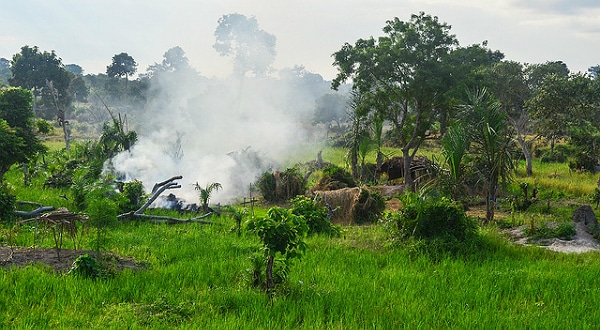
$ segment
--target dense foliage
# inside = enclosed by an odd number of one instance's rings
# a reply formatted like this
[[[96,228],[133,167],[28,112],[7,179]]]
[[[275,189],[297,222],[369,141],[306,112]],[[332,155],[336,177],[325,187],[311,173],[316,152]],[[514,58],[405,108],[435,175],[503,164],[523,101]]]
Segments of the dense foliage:
[[[31,92],[27,90],[19,88],[9,88],[5,89],[0,89],[0,151],[0,180],[1,182],[5,172],[15,163],[26,163],[39,152],[45,151],[45,148],[35,134],[34,126],[32,106],[33,101]]]

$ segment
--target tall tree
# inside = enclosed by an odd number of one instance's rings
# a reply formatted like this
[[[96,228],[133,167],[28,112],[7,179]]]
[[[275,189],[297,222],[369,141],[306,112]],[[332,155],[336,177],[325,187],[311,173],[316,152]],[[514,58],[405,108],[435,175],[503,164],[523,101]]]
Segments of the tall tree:
[[[465,126],[468,127],[468,139],[471,143],[469,151],[475,156],[475,166],[480,174],[486,195],[486,221],[492,221],[494,217],[495,205],[500,182],[510,180],[513,170],[513,166],[511,154],[511,134],[505,119],[506,115],[501,109],[501,103],[493,99],[484,88],[473,92],[469,92],[468,102],[461,106],[461,117]]]
[[[222,56],[233,56],[234,68],[234,73],[239,76],[244,76],[247,72],[251,72],[258,76],[266,74],[275,58],[276,53],[275,48],[276,40],[275,36],[259,28],[258,22],[254,16],[249,18],[244,15],[235,13],[233,14],[223,15],[218,21],[218,26],[214,33],[216,41],[213,46],[218,53]]]
[[[582,121],[588,121],[594,123],[598,122],[598,118],[593,118],[597,111],[592,111],[597,103],[597,84],[592,84],[597,80],[592,80],[585,75],[581,74],[573,74],[566,76],[552,73],[545,76],[531,98],[527,103],[527,106],[532,115],[538,122],[539,133],[551,140],[551,152],[554,152],[555,140],[559,137],[567,134],[569,125],[578,124]]]
[[[13,164],[26,162],[37,153],[45,150],[45,148],[39,139],[35,135],[33,122],[34,114],[32,109],[33,99],[31,91],[20,88],[8,88],[6,89],[0,89],[0,151],[0,183],[2,180],[3,176]]]
[[[0,58],[0,86],[7,85],[9,80],[11,76],[10,66],[10,62],[8,59],[4,58]]]
[[[130,76],[136,73],[137,69],[137,62],[131,56],[124,52],[114,55],[112,59],[112,63],[108,66],[106,72],[109,77],[118,78],[125,77],[125,92],[127,96],[128,90],[128,81]]]
[[[531,126],[531,119],[525,108],[525,102],[530,96],[530,91],[525,74],[525,68],[523,64],[515,61],[502,61],[489,68],[486,73],[488,74],[488,85],[490,91],[500,103],[500,108],[515,129],[516,138],[518,142],[526,162],[526,171],[528,176],[533,175],[532,161],[532,157],[530,149],[531,141],[527,140],[527,136],[529,136],[529,129]]]
[[[55,111],[59,112],[69,108],[71,102],[71,98],[68,91],[73,75],[65,69],[61,59],[57,56],[55,52],[41,52],[37,46],[31,47],[27,46],[23,46],[20,53],[13,55],[10,68],[13,76],[8,80],[11,86],[21,87],[32,91],[34,96],[34,110],[41,118],[50,119]],[[35,98],[41,95],[41,102],[38,103]],[[51,89],[49,82],[51,82]]]
[[[352,88],[365,96],[368,100],[370,111],[380,113],[382,118],[391,122],[399,137],[404,159],[404,181],[410,189],[414,189],[414,182],[410,170],[412,159],[422,143],[429,135],[442,104],[446,101],[443,94],[450,89],[452,77],[448,60],[449,54],[458,43],[454,36],[449,33],[451,27],[445,23],[440,23],[437,18],[422,12],[418,15],[412,15],[410,21],[405,22],[396,18],[389,20],[383,30],[386,35],[378,38],[360,39],[353,46],[347,43],[333,55],[335,59],[334,64],[338,70],[338,74],[332,83],[332,88],[337,89],[341,83],[351,79],[354,83]]]

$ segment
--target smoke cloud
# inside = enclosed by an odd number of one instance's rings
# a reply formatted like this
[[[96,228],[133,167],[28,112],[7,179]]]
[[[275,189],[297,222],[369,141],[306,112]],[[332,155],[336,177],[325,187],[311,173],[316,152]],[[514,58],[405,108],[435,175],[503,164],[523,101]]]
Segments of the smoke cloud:
[[[321,76],[308,73],[300,67],[280,71],[280,77],[233,77],[226,79],[208,79],[189,69],[161,73],[151,77],[151,97],[142,115],[129,120],[139,135],[138,141],[129,152],[122,152],[111,161],[115,171],[124,175],[126,180],[139,179],[149,191],[154,184],[176,175],[182,175],[182,188],[172,192],[189,203],[198,202],[198,196],[192,185],[197,182],[202,188],[213,182],[221,183],[223,189],[213,194],[211,202],[229,203],[237,198],[248,196],[250,185],[266,170],[280,168],[276,161],[294,153],[295,147],[309,139],[310,133],[307,129],[312,118],[316,98],[330,91],[328,82],[323,81]]]

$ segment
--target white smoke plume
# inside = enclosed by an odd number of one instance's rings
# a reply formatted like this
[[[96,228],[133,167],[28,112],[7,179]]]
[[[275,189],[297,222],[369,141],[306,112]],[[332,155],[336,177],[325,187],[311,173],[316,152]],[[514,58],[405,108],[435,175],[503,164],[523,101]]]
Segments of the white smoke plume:
[[[318,75],[311,74],[307,83],[306,72],[298,68],[288,70],[280,78],[260,77],[231,78],[222,80],[202,78],[192,70],[168,72],[152,77],[151,96],[142,118],[129,119],[138,133],[138,141],[130,151],[119,154],[112,161],[115,170],[125,175],[126,180],[139,179],[149,191],[154,184],[176,175],[183,175],[182,188],[172,192],[189,203],[198,202],[198,197],[192,186],[196,182],[203,187],[212,182],[220,183],[223,189],[213,194],[211,203],[229,203],[235,199],[248,196],[249,188],[265,170],[278,168],[274,159],[280,160],[286,155],[293,154],[294,148],[307,140],[306,124],[311,122],[315,98],[329,92],[329,84]]]

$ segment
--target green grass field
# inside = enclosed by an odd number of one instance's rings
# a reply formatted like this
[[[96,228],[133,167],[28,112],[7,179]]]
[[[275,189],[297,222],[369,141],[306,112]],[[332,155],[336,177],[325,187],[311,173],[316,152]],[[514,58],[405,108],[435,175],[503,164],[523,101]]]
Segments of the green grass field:
[[[492,230],[481,231],[481,242],[469,252],[456,255],[429,255],[389,245],[381,226],[347,228],[341,238],[312,237],[307,240],[309,248],[304,258],[293,265],[288,284],[270,303],[264,292],[252,288],[249,257],[258,249],[258,241],[248,233],[239,238],[228,230],[232,224],[225,218],[220,226],[193,225],[175,226],[127,223],[111,229],[109,250],[145,262],[147,268],[136,272],[126,271],[110,279],[94,280],[57,274],[40,264],[20,269],[0,270],[0,328],[170,328],[251,329],[282,328],[317,329],[514,328],[593,329],[600,318],[599,305],[600,265],[597,254],[563,255],[536,248],[509,245]]]
[[[251,257],[260,251],[259,239],[249,232],[236,236],[233,219],[223,216],[213,219],[217,225],[186,224],[170,226],[135,222],[122,222],[110,227],[104,249],[122,256],[132,257],[146,266],[135,271],[126,270],[108,278],[96,280],[54,272],[50,267],[40,264],[19,268],[0,268],[0,328],[5,329],[148,329],[479,329],[595,329],[600,321],[600,260],[598,251],[579,254],[561,254],[536,247],[515,245],[509,242],[493,224],[481,228],[476,238],[453,253],[423,249],[417,242],[401,244],[394,242],[381,224],[359,227],[345,227],[341,237],[312,236],[307,238],[308,249],[303,258],[292,265],[287,282],[270,302],[264,291],[252,287]],[[597,175],[571,173],[566,164],[546,164],[534,163],[534,177],[525,178],[520,167],[515,182],[525,182],[539,189],[540,199],[529,211],[513,215],[525,222],[532,218],[569,220],[570,203],[584,203],[597,185]],[[59,196],[68,191],[22,188],[22,175],[16,167],[6,177],[19,199],[69,207],[69,202]],[[53,247],[52,235],[47,233],[36,239],[32,228],[24,225],[15,241],[21,246]],[[323,160],[343,164],[345,154],[340,150],[324,148]],[[83,237],[80,249],[93,249],[94,234],[92,230]],[[318,150],[307,148],[300,157],[314,159]],[[8,226],[2,228],[2,242],[7,243]],[[63,246],[72,248],[72,242],[67,238]],[[256,215],[264,214],[264,209],[258,209]]]

